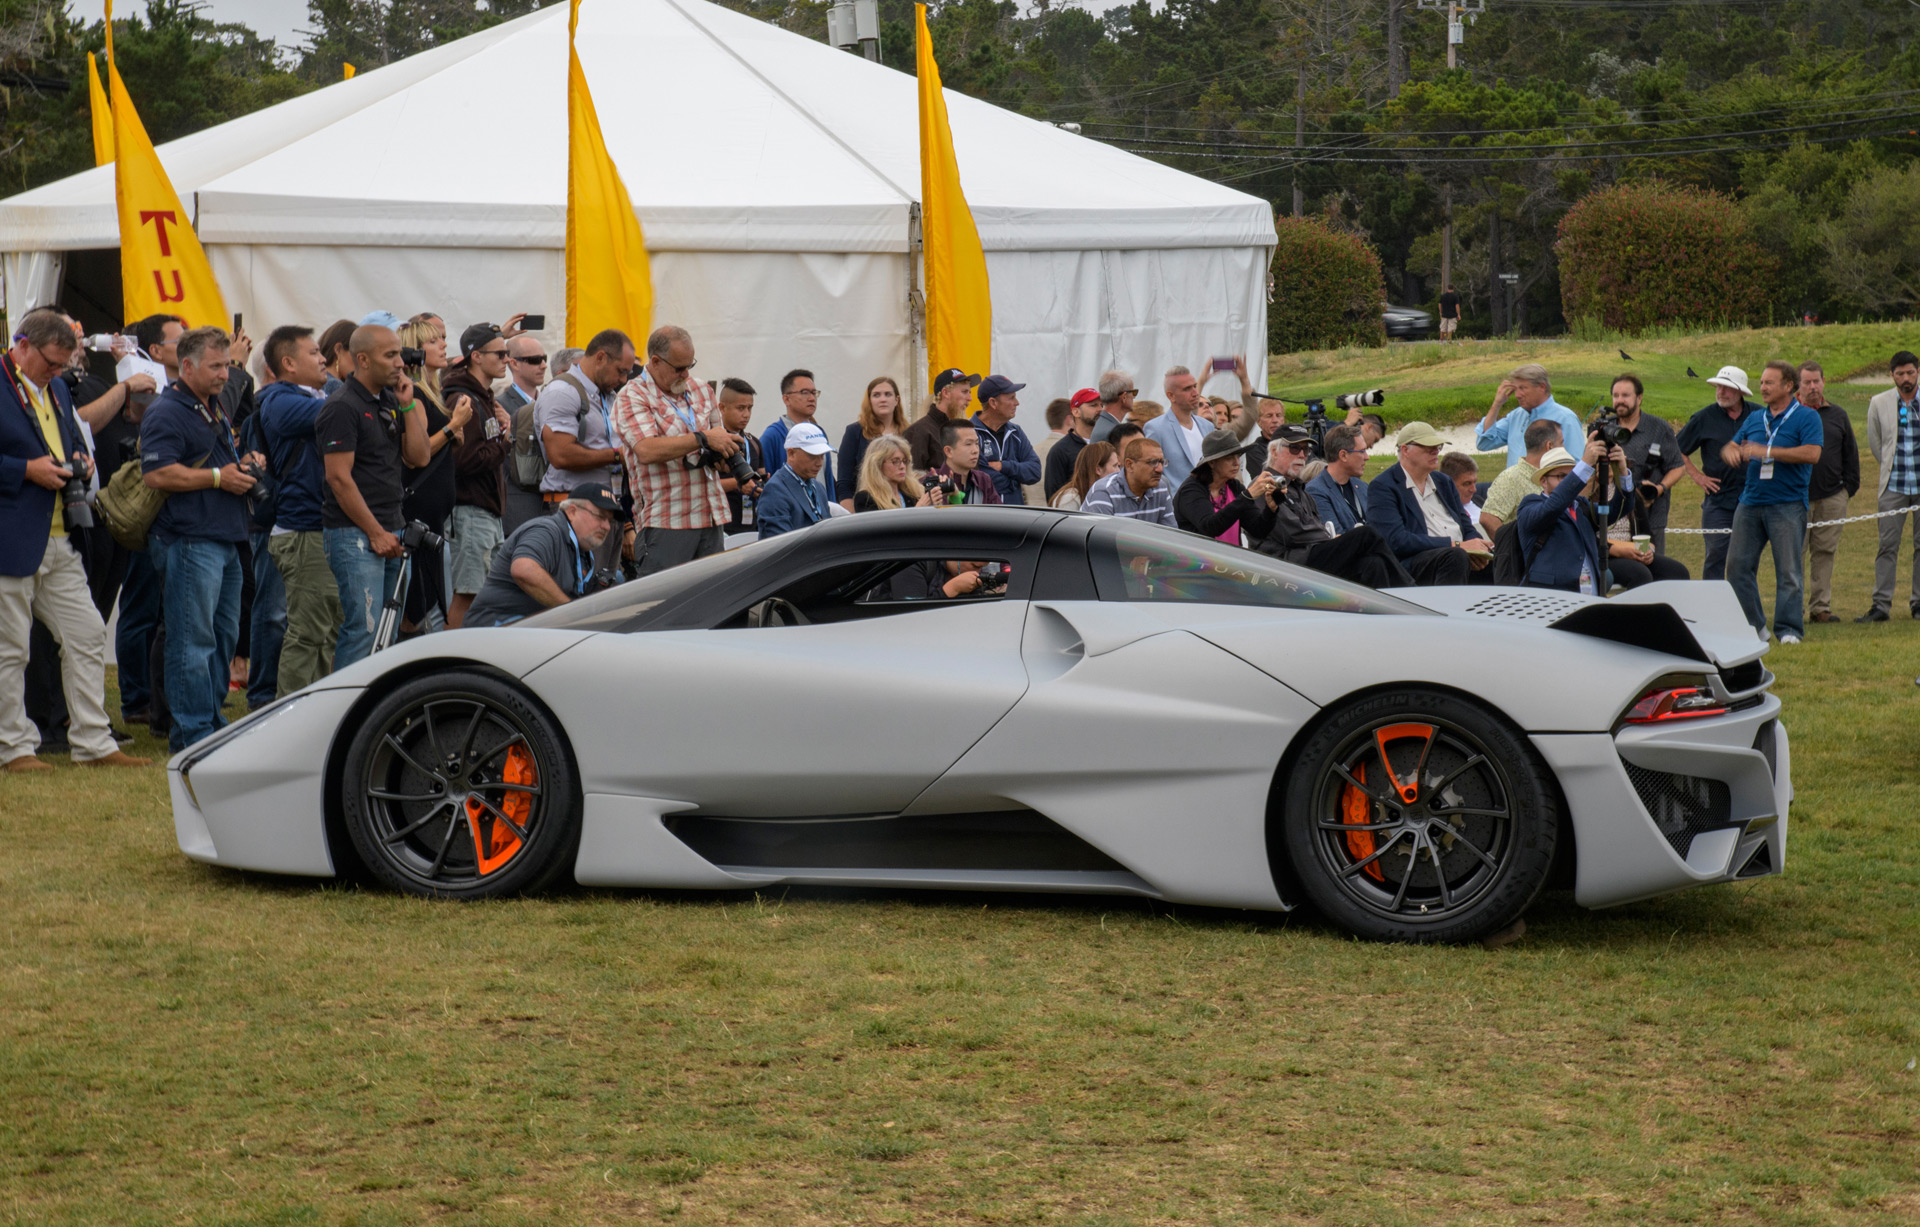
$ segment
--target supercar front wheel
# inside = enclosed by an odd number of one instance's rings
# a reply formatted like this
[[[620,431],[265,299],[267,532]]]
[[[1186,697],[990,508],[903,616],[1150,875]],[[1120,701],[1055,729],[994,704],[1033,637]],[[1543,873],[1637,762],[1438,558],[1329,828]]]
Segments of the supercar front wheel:
[[[561,734],[552,719],[509,683],[481,673],[455,672],[417,678],[398,687],[368,713],[349,748],[339,784],[347,829],[362,861],[377,878],[395,888],[418,895],[484,898],[537,890],[567,868],[577,850],[579,826],[576,785]]]
[[[1542,889],[1552,865],[1559,825],[1554,791],[1537,756],[1517,730],[1470,700],[1437,692],[1410,689],[1370,696],[1335,714],[1304,746],[1288,784],[1283,822],[1286,853],[1305,892],[1326,915],[1362,937],[1404,941],[1469,941],[1485,936],[1516,921]]]

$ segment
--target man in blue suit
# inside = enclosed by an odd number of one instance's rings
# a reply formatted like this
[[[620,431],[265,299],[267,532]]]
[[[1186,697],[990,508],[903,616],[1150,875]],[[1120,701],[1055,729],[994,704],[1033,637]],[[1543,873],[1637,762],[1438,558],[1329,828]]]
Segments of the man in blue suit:
[[[756,505],[758,536],[764,539],[820,522],[831,515],[831,487],[822,479],[832,448],[823,430],[810,421],[792,426],[783,439],[785,447],[784,464],[772,474]]]
[[[1322,519],[1332,525],[1335,535],[1343,534],[1368,521],[1368,487],[1361,479],[1366,464],[1367,450],[1360,436],[1360,428],[1342,425],[1327,431],[1322,442],[1327,466],[1307,484],[1306,490],[1313,498]]]
[[[1368,503],[1371,525],[1379,532],[1420,586],[1490,581],[1491,546],[1464,514],[1454,483],[1436,472],[1445,437],[1425,422],[1410,422],[1399,431],[1396,440],[1399,462],[1382,472],[1370,485]]]
[[[8,772],[52,769],[35,755],[40,733],[23,711],[24,675],[35,618],[47,626],[62,647],[64,693],[71,719],[69,740],[75,762],[119,766],[147,766],[151,760],[129,757],[117,749],[104,707],[106,628],[91,596],[81,556],[68,535],[81,526],[69,524],[58,494],[71,478],[89,476],[91,459],[65,384],[56,376],[71,361],[78,340],[71,320],[59,311],[43,308],[28,312],[20,321],[10,349],[0,360],[0,761]]]

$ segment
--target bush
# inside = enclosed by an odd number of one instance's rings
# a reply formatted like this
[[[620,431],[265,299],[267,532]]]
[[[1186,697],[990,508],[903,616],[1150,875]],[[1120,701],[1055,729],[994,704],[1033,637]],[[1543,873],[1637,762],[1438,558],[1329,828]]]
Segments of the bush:
[[[1920,231],[1912,224],[1914,193],[1920,190],[1920,161],[1903,168],[1884,167],[1853,185],[1838,216],[1825,224],[1820,235],[1828,258],[1826,271],[1834,287],[1836,302],[1844,309],[1866,316],[1903,317],[1920,308]]]
[[[1318,218],[1281,217],[1276,222],[1277,244],[1273,262],[1274,294],[1267,313],[1271,352],[1281,353],[1354,344],[1378,347],[1386,343],[1382,318],[1385,287],[1380,259],[1370,245],[1358,235],[1337,231]]]
[[[1719,194],[1655,182],[1612,187],[1583,197],[1561,220],[1557,245],[1564,314],[1571,321],[1596,320],[1607,328],[1632,334],[1662,325],[1758,323],[1777,265],[1750,233],[1746,217],[1731,199]]]

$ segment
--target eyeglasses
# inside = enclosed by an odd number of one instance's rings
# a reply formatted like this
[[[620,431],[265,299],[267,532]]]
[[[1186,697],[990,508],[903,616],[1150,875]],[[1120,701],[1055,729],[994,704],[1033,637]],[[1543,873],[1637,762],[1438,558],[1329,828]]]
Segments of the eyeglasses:
[[[819,393],[818,388],[795,388],[786,395],[807,396],[812,396],[817,397]]]
[[[1143,459],[1133,462],[1143,464],[1149,467],[1165,467],[1166,461],[1164,457]]]
[[[1297,454],[1307,454],[1311,452],[1312,448],[1312,444],[1308,442],[1295,442],[1287,444],[1287,449],[1290,453]]]
[[[526,357],[513,357],[512,360],[526,365],[545,366],[549,358],[543,352],[535,355]]]
[[[698,362],[690,362],[684,365],[674,364],[663,357],[657,360],[677,374],[683,375],[691,371],[696,366]],[[650,362],[657,359],[649,359]]]

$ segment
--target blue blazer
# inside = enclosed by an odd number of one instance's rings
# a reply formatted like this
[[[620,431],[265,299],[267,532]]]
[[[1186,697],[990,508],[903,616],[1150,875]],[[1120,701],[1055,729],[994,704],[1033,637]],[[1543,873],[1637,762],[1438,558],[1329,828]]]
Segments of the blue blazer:
[[[1570,472],[1550,494],[1532,494],[1523,499],[1516,510],[1516,544],[1523,552],[1523,563],[1527,566],[1525,584],[1576,592],[1582,564],[1589,566],[1597,592],[1605,593],[1607,582],[1589,512],[1589,501],[1579,493],[1586,483]],[[1537,550],[1532,545],[1545,531],[1546,535]],[[1576,508],[1577,519],[1568,515],[1569,507]]]
[[[19,577],[32,576],[43,562],[52,521],[56,492],[25,479],[27,462],[51,454],[41,437],[37,415],[30,403],[22,403],[10,379],[0,375],[0,526],[0,575]],[[65,382],[56,376],[48,386],[66,456],[89,453]]]
[[[1400,463],[1395,463],[1371,481],[1368,495],[1369,523],[1385,540],[1396,556],[1403,561],[1430,550],[1450,547],[1450,538],[1429,534],[1425,515]],[[1429,478],[1441,501],[1461,528],[1463,541],[1482,536],[1463,512],[1454,483],[1437,470]]]
[[[1360,513],[1357,517],[1338,487],[1325,469],[1306,485],[1307,492],[1312,496],[1323,520],[1333,523],[1337,535],[1351,531],[1367,518],[1369,486],[1358,479],[1352,479],[1348,485]]]
[[[783,466],[774,472],[756,501],[755,512],[759,538],[764,539],[820,522],[830,516],[831,491],[820,478],[813,482],[819,507],[818,516],[810,509],[803,483],[789,466]]]

